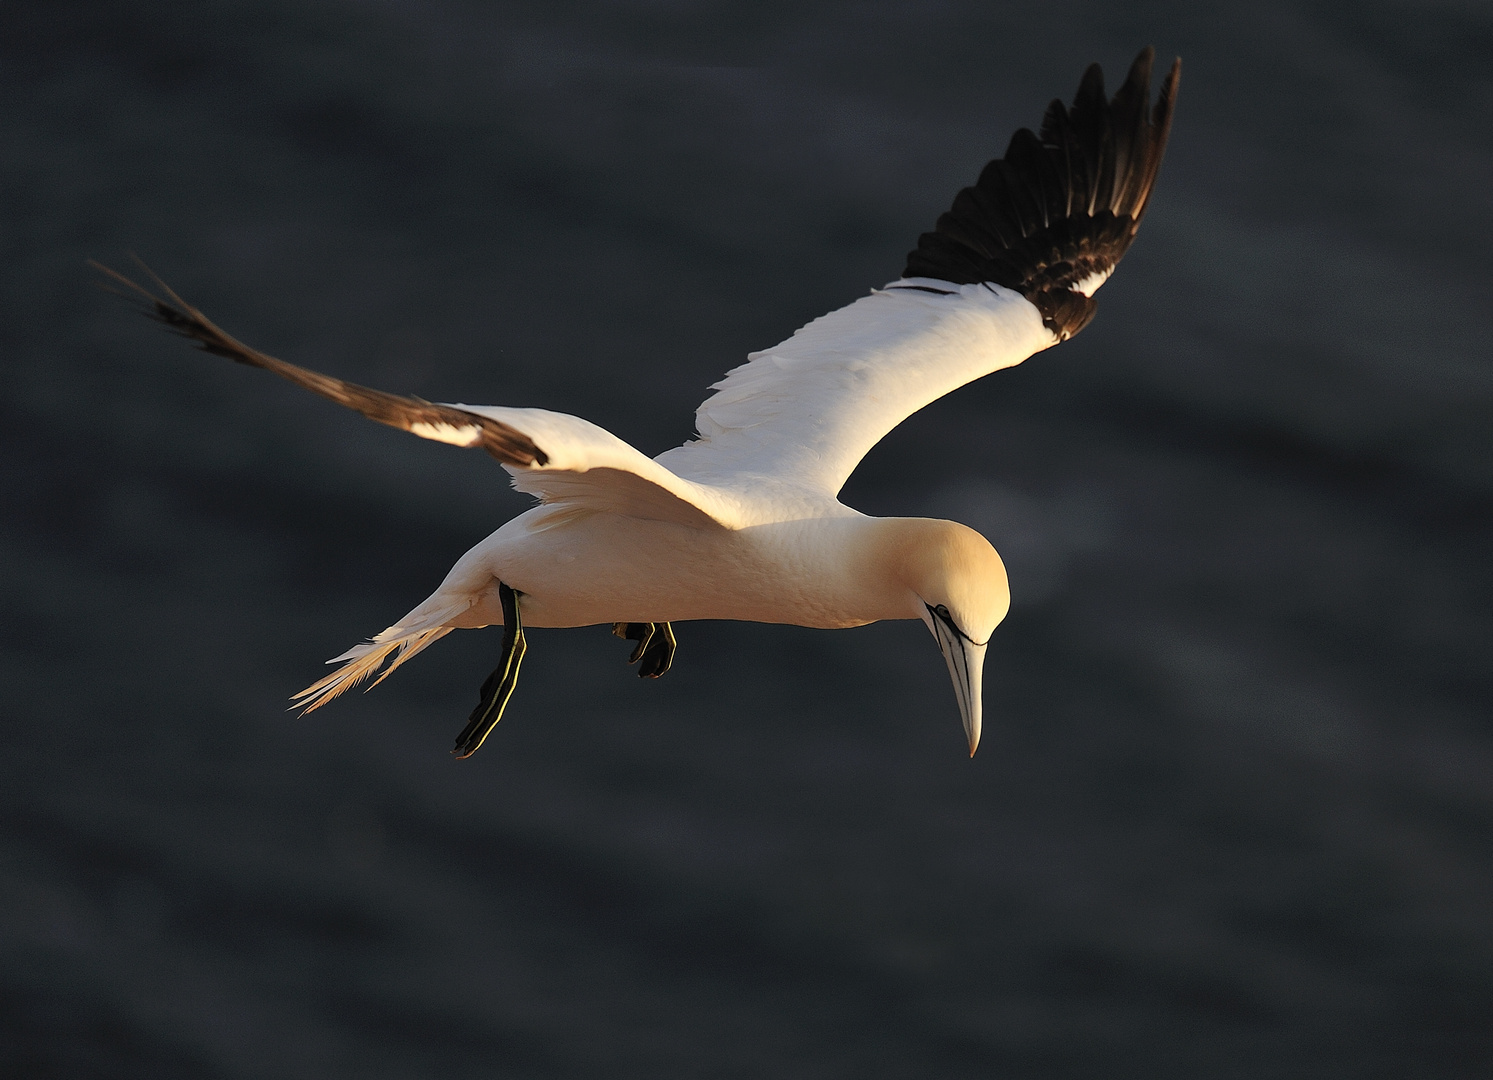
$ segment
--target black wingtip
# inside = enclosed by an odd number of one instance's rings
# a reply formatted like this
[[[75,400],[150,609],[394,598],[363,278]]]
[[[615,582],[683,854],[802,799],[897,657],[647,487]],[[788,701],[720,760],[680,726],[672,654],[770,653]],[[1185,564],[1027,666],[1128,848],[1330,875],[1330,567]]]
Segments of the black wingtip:
[[[1039,135],[1022,128],[1013,135],[1004,157],[988,163],[975,185],[960,192],[951,208],[910,254],[902,276],[932,278],[959,284],[989,282],[1019,291],[1041,310],[1044,323],[1061,341],[1073,336],[1091,320],[1097,307],[1091,296],[1127,250],[1148,207],[1168,139],[1180,75],[1179,58],[1163,80],[1154,108],[1148,98],[1156,51],[1148,46],[1138,54],[1113,98],[1106,98],[1102,68],[1096,63],[1086,69],[1070,108],[1057,99],[1046,109]]]
[[[1142,48],[1133,61],[1127,75],[1125,88],[1135,87],[1136,92],[1143,95],[1148,93],[1155,56],[1155,48],[1149,45]]]
[[[131,258],[164,295],[160,295],[93,259],[87,263],[106,278],[98,283],[102,288],[138,306],[145,315],[191,341],[200,350],[250,366],[266,369],[293,383],[354,410],[375,421],[408,431],[417,423],[435,423],[460,428],[476,424],[481,430],[480,446],[501,463],[524,467],[549,465],[549,456],[524,433],[493,419],[449,406],[435,405],[417,398],[397,396],[324,375],[264,354],[233,339],[185,301],[132,252]]]

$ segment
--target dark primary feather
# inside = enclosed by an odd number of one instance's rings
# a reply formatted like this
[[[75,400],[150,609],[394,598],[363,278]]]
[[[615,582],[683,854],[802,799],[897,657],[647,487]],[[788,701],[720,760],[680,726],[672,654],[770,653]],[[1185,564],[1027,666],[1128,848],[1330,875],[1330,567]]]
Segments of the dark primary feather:
[[[516,466],[547,465],[547,455],[521,432],[503,423],[466,411],[364,387],[306,369],[254,350],[226,334],[196,309],[186,303],[144,265],[140,265],[165,295],[160,297],[114,270],[90,260],[90,265],[130,291],[109,290],[143,305],[147,315],[197,344],[204,351],[272,372],[299,386],[356,411],[377,422],[408,431],[417,425],[445,425],[458,429],[478,427],[481,441],[473,443],[501,462]]]
[[[1108,273],[1128,249],[1145,213],[1166,147],[1180,74],[1178,59],[1162,83],[1154,110],[1148,107],[1154,49],[1141,51],[1114,99],[1106,100],[1102,71],[1096,63],[1086,70],[1070,109],[1055,99],[1046,110],[1039,135],[1024,127],[1013,135],[1004,157],[988,163],[974,186],[963,189],[910,255],[902,276],[933,278],[959,284],[989,282],[1021,292],[1040,309],[1045,325],[1064,341],[1092,320],[1097,303],[1071,287],[1092,275]]]

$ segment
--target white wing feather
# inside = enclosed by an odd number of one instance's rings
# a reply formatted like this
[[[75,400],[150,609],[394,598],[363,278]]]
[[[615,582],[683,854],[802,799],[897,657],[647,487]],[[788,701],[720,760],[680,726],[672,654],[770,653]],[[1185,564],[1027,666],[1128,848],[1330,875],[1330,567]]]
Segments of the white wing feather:
[[[746,524],[739,499],[724,491],[680,477],[600,426],[575,416],[539,409],[455,404],[451,407],[499,421],[523,433],[543,448],[548,460],[545,465],[520,466],[504,464],[518,490],[538,496],[545,503],[564,503],[579,509],[609,512],[700,527],[739,528]]]
[[[987,284],[956,285],[929,279],[904,279],[812,322],[775,347],[750,355],[748,363],[731,371],[697,411],[698,440],[660,455],[657,464],[710,489],[747,490],[757,481],[789,485],[833,498],[865,454],[904,418],[964,384],[1019,362],[1057,342],[1035,306],[1013,290]]]

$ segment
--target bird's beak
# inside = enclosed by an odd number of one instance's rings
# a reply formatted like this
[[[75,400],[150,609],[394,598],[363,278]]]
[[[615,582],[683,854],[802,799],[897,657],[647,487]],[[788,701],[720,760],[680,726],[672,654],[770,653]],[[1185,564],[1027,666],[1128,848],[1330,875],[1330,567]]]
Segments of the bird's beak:
[[[987,644],[978,644],[959,633],[940,618],[931,614],[927,620],[945,658],[952,679],[972,757],[980,741],[982,714],[982,676]]]

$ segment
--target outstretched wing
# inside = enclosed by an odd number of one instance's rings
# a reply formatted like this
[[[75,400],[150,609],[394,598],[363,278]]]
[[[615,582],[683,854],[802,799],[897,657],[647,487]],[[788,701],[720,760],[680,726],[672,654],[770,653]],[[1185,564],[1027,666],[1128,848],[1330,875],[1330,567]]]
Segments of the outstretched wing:
[[[961,385],[1022,360],[1081,331],[1095,313],[1094,295],[1131,244],[1148,205],[1169,134],[1180,70],[1177,60],[1164,80],[1154,110],[1149,101],[1153,49],[1140,53],[1115,98],[1106,100],[1100,66],[1087,69],[1071,109],[1054,100],[1037,135],[1023,128],[1012,137],[1004,158],[990,162],[910,255],[900,281],[813,322],[730,373],[696,412],[700,440],[659,456],[677,474],[726,485],[756,475],[834,496],[867,451],[907,416]]]
[[[91,264],[126,291],[121,294],[142,304],[148,315],[196,343],[204,351],[264,369],[374,420],[426,438],[458,446],[484,449],[512,474],[515,487],[552,503],[562,503],[579,510],[605,511],[705,528],[739,527],[737,510],[725,495],[679,477],[601,427],[574,416],[537,409],[438,404],[363,387],[271,357],[232,338],[151,274],[162,295],[158,295],[99,263]]]

